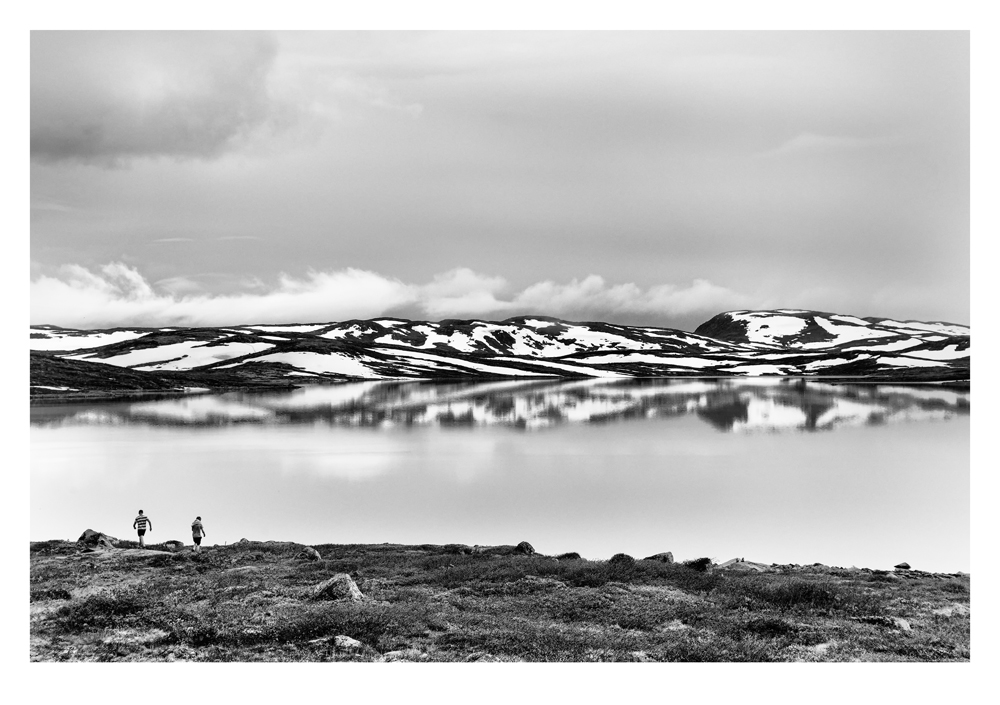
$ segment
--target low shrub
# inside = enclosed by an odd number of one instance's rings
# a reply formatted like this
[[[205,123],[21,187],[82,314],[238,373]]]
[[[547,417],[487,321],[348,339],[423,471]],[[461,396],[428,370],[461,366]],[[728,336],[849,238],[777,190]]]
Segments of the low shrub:
[[[61,607],[56,614],[56,618],[66,629],[96,629],[129,626],[157,626],[163,622],[164,606],[158,594],[142,586],[138,587],[130,587],[116,588],[110,592],[91,595],[77,602]]]
[[[388,610],[384,606],[351,604],[343,605],[336,604],[301,609],[296,613],[263,633],[260,638],[253,638],[248,641],[271,640],[288,643],[297,643],[317,638],[344,635],[354,638],[369,646],[376,647],[381,637],[389,631],[392,620]]]
[[[833,611],[848,613],[880,614],[883,607],[880,599],[874,594],[846,586],[836,584],[828,579],[814,580],[795,578],[776,580],[772,577],[766,578],[747,576],[727,580],[721,590],[733,607],[755,602],[770,605],[782,610],[791,610],[795,609]]]
[[[703,557],[682,562],[681,565],[687,568],[701,572],[705,572],[712,564],[712,559],[705,557]]]
[[[775,638],[784,637],[798,632],[799,628],[792,624],[784,620],[777,618],[765,617],[761,618],[752,619],[743,626],[746,631],[759,636],[767,638]]]
[[[941,585],[941,591],[952,594],[963,595],[967,595],[971,592],[969,586],[960,582],[947,582]]]
[[[71,595],[68,590],[60,588],[53,588],[51,589],[32,589],[30,592],[30,602],[53,600],[71,600]]]

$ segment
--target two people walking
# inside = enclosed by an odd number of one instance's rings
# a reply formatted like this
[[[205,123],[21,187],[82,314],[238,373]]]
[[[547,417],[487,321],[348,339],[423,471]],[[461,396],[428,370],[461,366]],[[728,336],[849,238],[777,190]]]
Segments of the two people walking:
[[[133,523],[133,529],[137,530],[139,546],[141,548],[145,548],[144,537],[147,530],[152,531],[152,523],[149,517],[140,509]],[[200,552],[201,539],[206,536],[201,517],[197,516],[191,527],[194,546],[193,548],[194,552]]]

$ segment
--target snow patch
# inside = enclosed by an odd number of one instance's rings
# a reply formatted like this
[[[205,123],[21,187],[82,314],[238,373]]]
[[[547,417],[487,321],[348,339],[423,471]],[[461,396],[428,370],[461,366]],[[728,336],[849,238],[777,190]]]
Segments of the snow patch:
[[[748,339],[752,342],[771,344],[781,344],[777,339],[790,336],[800,332],[806,325],[806,320],[793,316],[777,316],[769,314],[748,314],[731,315],[734,320],[745,322]]]
[[[133,340],[147,335],[150,331],[131,331],[127,330],[107,332],[97,331],[81,333],[73,331],[54,331],[31,329],[32,334],[42,333],[47,334],[47,338],[29,338],[29,346],[31,350],[49,351],[87,349],[99,347],[129,340]]]
[[[268,343],[249,343],[235,342],[207,347],[211,341],[191,340],[156,347],[132,350],[122,354],[103,358],[96,357],[93,353],[87,354],[63,356],[67,359],[82,360],[149,371],[156,370],[190,370],[224,360],[270,349],[275,345]]]
[[[374,371],[355,359],[338,352],[322,353],[295,351],[293,352],[273,353],[242,361],[236,365],[263,362],[285,363],[304,371],[321,374],[335,374],[356,377],[376,379],[384,378],[384,376]]]
[[[880,365],[898,367],[936,367],[941,366],[940,362],[909,357],[899,356],[901,357],[879,357],[876,362]]]
[[[446,364],[450,366],[464,367],[469,369],[501,375],[512,376],[526,376],[547,377],[551,375],[512,368],[481,364],[461,359],[409,350],[396,350],[375,348],[376,352],[393,355],[397,355]]]
[[[962,351],[958,350],[956,345],[949,345],[941,350],[919,350],[903,353],[904,356],[935,360],[950,360],[970,357],[971,353],[971,346]]]

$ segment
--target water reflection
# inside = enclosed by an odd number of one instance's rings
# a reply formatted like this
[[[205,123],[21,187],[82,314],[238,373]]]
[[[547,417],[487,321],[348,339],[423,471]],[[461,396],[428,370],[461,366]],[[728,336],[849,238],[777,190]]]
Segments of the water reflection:
[[[788,379],[587,380],[509,381],[487,383],[393,382],[367,382],[312,386],[289,392],[217,394],[132,402],[32,406],[31,423],[38,426],[90,425],[211,426],[238,424],[296,424],[392,428],[419,426],[505,426],[526,429],[539,429],[559,425],[692,416],[723,432],[820,431],[846,426],[873,425],[903,421],[943,419],[969,414],[969,392],[926,386],[838,384]]]

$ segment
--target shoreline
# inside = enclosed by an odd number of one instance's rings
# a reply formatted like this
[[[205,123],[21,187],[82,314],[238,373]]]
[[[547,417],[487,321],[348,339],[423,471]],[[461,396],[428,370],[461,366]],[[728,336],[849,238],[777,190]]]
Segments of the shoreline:
[[[57,404],[92,401],[102,402],[113,401],[127,401],[131,399],[169,398],[237,392],[290,392],[308,387],[327,386],[363,382],[378,382],[397,383],[404,382],[453,384],[461,381],[470,384],[512,380],[547,382],[563,381],[572,382],[606,379],[598,377],[566,377],[555,376],[527,378],[518,376],[494,377],[415,378],[409,377],[369,379],[360,378],[331,379],[302,384],[278,385],[246,385],[211,388],[197,387],[169,390],[125,389],[101,389],[60,392],[29,393],[29,405]],[[863,377],[770,375],[748,376],[675,375],[671,376],[629,377],[624,379],[637,381],[660,380],[789,380],[789,384],[803,384],[813,381],[826,384],[862,385],[881,385],[929,387],[966,391],[971,391],[971,379],[921,380]],[[620,383],[625,380],[618,378],[606,378]]]

